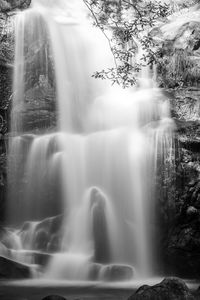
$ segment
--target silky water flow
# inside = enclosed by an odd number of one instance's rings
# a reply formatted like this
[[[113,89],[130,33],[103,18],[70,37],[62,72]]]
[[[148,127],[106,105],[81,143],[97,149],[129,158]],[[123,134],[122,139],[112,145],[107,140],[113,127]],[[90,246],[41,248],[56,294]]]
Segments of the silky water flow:
[[[148,277],[154,274],[156,260],[154,253],[156,245],[155,228],[155,219],[156,177],[160,163],[173,158],[173,123],[170,117],[169,106],[161,92],[152,81],[152,76],[146,68],[139,75],[137,87],[125,90],[117,86],[111,86],[110,82],[95,79],[91,76],[94,71],[106,68],[112,63],[112,57],[107,40],[100,31],[88,23],[86,9],[82,1],[57,1],[33,0],[31,8],[19,13],[16,18],[16,39],[13,89],[14,93],[11,117],[11,133],[8,164],[9,169],[7,211],[7,233],[4,239],[10,247],[9,258],[27,264],[34,270],[33,274],[47,279],[120,281]],[[57,126],[49,126],[49,131],[28,128],[30,111],[39,104],[39,117],[45,103],[39,101],[36,94],[34,99],[27,99],[28,92],[34,85],[34,78],[43,83],[43,98],[48,98],[45,92],[50,85],[55,87]]]

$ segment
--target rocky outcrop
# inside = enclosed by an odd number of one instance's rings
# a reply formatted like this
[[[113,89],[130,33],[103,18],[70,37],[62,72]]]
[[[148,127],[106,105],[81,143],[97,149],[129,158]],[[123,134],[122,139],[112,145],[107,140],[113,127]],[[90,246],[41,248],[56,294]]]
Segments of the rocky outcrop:
[[[161,87],[173,88],[191,86],[198,86],[200,83],[200,41],[199,37],[200,31],[200,8],[198,4],[188,9],[184,9],[181,11],[176,13],[169,17],[167,23],[153,29],[152,34],[153,38],[155,35],[155,41],[160,49],[159,52],[160,57],[158,60],[158,81]],[[163,48],[160,48],[161,44]]]
[[[14,20],[13,16],[8,16],[0,12],[0,93],[1,97],[0,104],[0,154],[5,153],[5,134],[7,133],[8,129],[9,113],[9,109],[11,101],[12,91],[12,73],[13,69],[14,49]]]
[[[17,110],[20,110],[20,118],[24,124],[24,131],[37,130],[52,127],[54,127],[56,122],[55,119],[55,88],[53,82],[52,68],[53,68],[48,48],[48,34],[45,32],[44,39],[36,39],[31,51],[29,45],[25,44],[24,49],[28,49],[28,53],[25,53],[25,71],[26,75],[25,86],[25,96],[23,108],[17,107]],[[4,135],[7,132],[10,125],[10,109],[13,96],[12,89],[13,68],[14,62],[15,28],[15,20],[17,11],[28,8],[30,6],[31,0],[14,0],[10,1],[4,0],[0,2],[0,74],[0,92],[1,96],[0,107],[0,134]],[[42,61],[47,61],[45,72],[40,63]],[[42,24],[42,20],[38,20],[42,33],[44,30]],[[24,28],[27,31],[31,31],[31,23]],[[0,147],[3,143],[3,137],[2,140],[0,138]],[[30,70],[35,70],[35,73],[31,72]],[[31,33],[27,32],[28,37]]]
[[[199,194],[200,176],[200,37],[200,5],[196,3],[195,5],[191,6],[191,2],[182,2],[182,10],[178,10],[172,15],[168,17],[167,21],[152,30],[152,35],[159,48],[158,69],[158,82],[170,103],[171,110],[171,114],[176,124],[176,139],[175,143],[176,147],[174,165],[172,171],[174,174],[174,182],[171,181],[167,188],[168,198],[162,204],[158,226],[162,227],[161,232],[161,240],[160,244],[161,252],[165,255],[161,258],[165,263],[165,271],[181,276],[199,277],[200,269],[199,257],[200,249],[200,235],[198,231],[200,210],[200,198]],[[175,202],[175,211],[172,212],[169,201]],[[178,2],[176,6],[181,6]]]
[[[160,283],[153,286],[144,285],[137,290],[135,294],[129,297],[128,300],[193,300],[195,299],[184,282],[184,281],[181,280],[177,278],[166,278]]]

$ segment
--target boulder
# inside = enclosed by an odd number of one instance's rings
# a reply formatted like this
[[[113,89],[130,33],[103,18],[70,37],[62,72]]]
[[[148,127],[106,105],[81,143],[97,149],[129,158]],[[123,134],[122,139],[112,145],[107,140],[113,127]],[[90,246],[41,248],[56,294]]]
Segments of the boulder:
[[[135,294],[129,297],[128,300],[194,300],[194,298],[187,286],[181,279],[175,278],[166,278],[160,283],[153,286],[144,285],[137,290]]]
[[[110,265],[102,266],[100,274],[100,279],[104,281],[123,281],[130,280],[134,278],[134,270],[131,266],[127,265],[120,265],[114,264]]]
[[[59,251],[61,242],[61,230],[63,217],[62,215],[58,215],[58,216],[47,218],[43,220],[40,222],[38,222],[36,226],[31,222],[25,222],[22,228],[20,233],[22,241],[23,247],[26,248],[26,242],[29,246],[30,244],[30,238],[31,236],[33,250],[41,251],[46,252],[55,252]]]
[[[31,277],[31,271],[29,267],[29,266],[19,263],[4,257],[0,256],[0,279],[26,279]]]

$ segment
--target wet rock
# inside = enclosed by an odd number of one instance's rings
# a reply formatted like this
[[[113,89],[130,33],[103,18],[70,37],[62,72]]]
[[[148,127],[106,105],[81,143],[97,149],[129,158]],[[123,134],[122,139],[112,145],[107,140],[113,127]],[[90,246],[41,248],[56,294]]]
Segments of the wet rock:
[[[167,250],[167,254],[166,258],[168,271],[172,272],[178,276],[190,278],[199,278],[200,270],[200,234],[199,229],[200,223],[200,219],[199,212],[188,216],[187,214],[182,213],[177,220],[176,223],[169,233],[166,250]]]
[[[63,217],[62,215],[61,215],[53,217],[44,219],[43,221],[39,222],[35,225],[35,223],[33,222],[25,222],[21,230],[21,234],[23,246],[26,248],[26,244],[30,245],[30,237],[32,241],[32,250],[37,250],[45,252],[55,252],[59,251],[60,247],[61,239],[61,229]]]
[[[39,250],[43,250],[43,251],[47,249],[47,246],[49,237],[47,231],[45,229],[41,229],[37,230],[36,228],[35,238],[34,236],[35,242],[35,249]]]
[[[47,265],[49,262],[52,256],[51,255],[47,253],[34,252],[32,253],[34,260],[34,264],[36,264],[42,266],[47,266]]]
[[[19,245],[17,240],[16,237],[16,236],[13,230],[6,228],[4,228],[4,229],[1,235],[0,234],[1,243],[7,247],[5,248],[12,249],[18,249]]]
[[[113,265],[102,266],[101,272],[100,279],[106,281],[124,281],[133,279],[134,275],[134,271],[132,267],[127,265],[118,265],[113,264]]]
[[[7,157],[5,153],[4,153],[6,150],[6,142],[7,142],[4,136],[0,136],[0,153],[3,153],[1,154],[0,155],[0,222],[3,222],[5,219],[5,214],[6,196],[7,176]]]
[[[19,263],[4,257],[0,256],[0,279],[24,279],[29,278],[31,277],[31,273],[30,268],[26,265]]]
[[[189,206],[187,209],[187,213],[186,211],[187,215],[193,215],[198,214],[198,210],[194,207],[193,206]]]
[[[5,256],[6,258],[9,254],[9,252],[7,248],[4,244],[0,242],[0,256]]]
[[[36,270],[38,269],[39,271],[39,266],[42,267],[48,266],[47,265],[51,258],[52,257],[51,254],[47,253],[30,250],[10,250],[9,248],[9,252],[8,250],[6,257],[12,260],[16,261],[29,263],[33,265],[34,265]]]
[[[59,249],[61,242],[61,237],[59,233],[55,234],[53,234],[50,239],[47,245],[47,251],[50,252],[57,252]]]
[[[128,300],[180,300],[195,300],[185,283],[181,279],[175,278],[166,278],[160,283],[153,286],[144,285],[137,290],[135,294],[129,297]]]
[[[55,101],[55,91],[48,82],[44,84],[44,82],[41,83],[39,78],[39,81],[36,86],[28,90],[25,95],[25,99],[21,106],[16,107],[16,112],[19,113],[19,118],[21,123],[24,130],[29,131],[47,128],[52,127],[56,125]],[[40,75],[40,77],[44,78],[44,75]],[[45,80],[49,80],[46,78],[45,76]]]
[[[50,295],[46,297],[41,300],[65,300],[67,299],[61,296],[55,295]]]
[[[96,263],[106,263],[109,261],[110,255],[109,239],[108,234],[108,225],[107,223],[108,221],[106,217],[106,196],[102,193],[100,189],[93,187],[90,194],[91,212],[92,216],[93,232],[95,251],[94,258]]]
[[[89,280],[99,280],[100,273],[101,271],[102,265],[97,263],[93,263],[90,267],[89,271],[89,275],[87,276],[89,276]]]

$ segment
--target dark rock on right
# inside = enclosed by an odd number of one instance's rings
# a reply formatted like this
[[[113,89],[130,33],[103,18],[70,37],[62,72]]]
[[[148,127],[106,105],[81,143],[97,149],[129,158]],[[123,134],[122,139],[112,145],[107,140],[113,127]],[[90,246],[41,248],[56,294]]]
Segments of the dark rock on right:
[[[200,233],[199,229],[200,223],[200,41],[199,37],[200,29],[200,5],[195,1],[176,1],[178,10],[160,25],[152,30],[152,36],[157,44],[159,49],[160,56],[157,62],[157,80],[158,84],[163,90],[164,94],[170,103],[171,115],[176,124],[175,141],[174,166],[174,179],[167,178],[167,182],[159,182],[160,186],[164,187],[167,191],[166,195],[158,195],[158,221],[157,228],[159,228],[159,259],[163,263],[163,267],[159,270],[160,274],[171,274],[185,278],[200,278]]]
[[[199,41],[200,25],[200,10],[199,3],[187,9],[183,9],[170,16],[167,21],[160,26],[153,29],[152,34],[159,46],[162,44],[162,48],[160,50],[160,58],[158,61],[158,81],[161,87],[173,88],[174,89],[181,87],[199,86],[200,82],[200,45]]]
[[[181,279],[175,278],[166,278],[160,283],[153,286],[144,285],[137,290],[133,295],[128,298],[128,300],[193,300],[195,299],[193,295],[191,293],[186,284]]]

